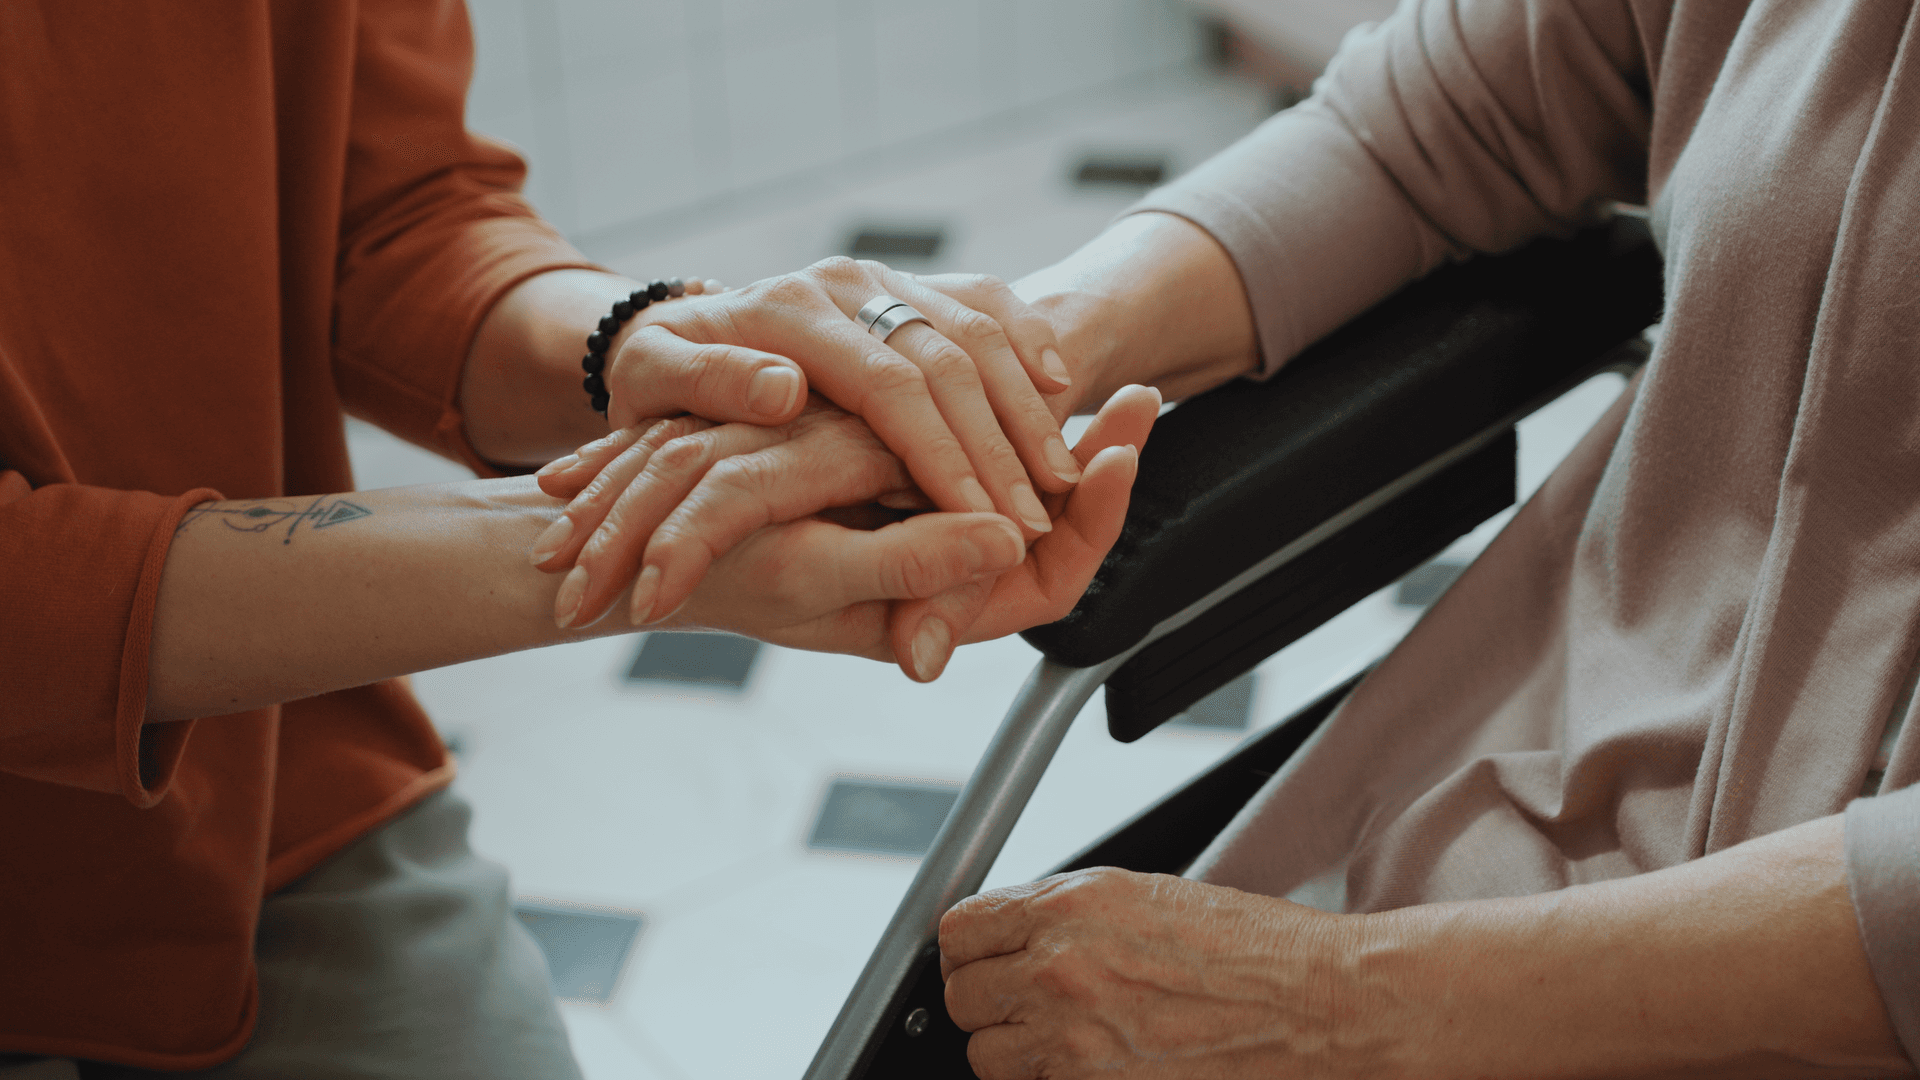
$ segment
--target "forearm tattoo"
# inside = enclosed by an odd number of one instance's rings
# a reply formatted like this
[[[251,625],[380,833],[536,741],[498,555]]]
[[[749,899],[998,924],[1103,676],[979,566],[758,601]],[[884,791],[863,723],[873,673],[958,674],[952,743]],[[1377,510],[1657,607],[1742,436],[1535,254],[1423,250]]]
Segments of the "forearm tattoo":
[[[182,518],[176,530],[176,536],[201,520],[216,519],[235,532],[280,535],[282,544],[290,544],[296,532],[304,525],[310,529],[323,529],[372,516],[373,510],[349,500],[332,496],[321,496],[302,506],[298,502],[283,499],[261,500],[237,503],[205,503],[190,509]]]

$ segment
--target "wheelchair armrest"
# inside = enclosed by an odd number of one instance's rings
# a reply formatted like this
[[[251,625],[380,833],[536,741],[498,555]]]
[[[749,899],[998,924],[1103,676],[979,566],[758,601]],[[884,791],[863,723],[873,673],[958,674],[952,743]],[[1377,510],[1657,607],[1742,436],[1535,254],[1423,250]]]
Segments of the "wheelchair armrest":
[[[1237,381],[1186,401],[1161,419],[1144,450],[1124,530],[1084,596],[1068,617],[1023,635],[1047,656],[1068,666],[1092,667],[1146,640],[1159,624],[1258,567],[1235,605],[1216,596],[1217,610],[1160,634],[1107,682],[1110,724],[1117,738],[1134,739],[1359,598],[1389,582],[1513,500],[1513,423],[1612,362],[1615,350],[1657,319],[1662,303],[1661,263],[1642,221],[1621,217],[1568,239],[1540,241],[1513,253],[1450,266],[1412,284],[1294,359],[1268,382]],[[1204,660],[1201,654],[1233,654],[1232,663]],[[1328,553],[1357,542],[1361,555]]]

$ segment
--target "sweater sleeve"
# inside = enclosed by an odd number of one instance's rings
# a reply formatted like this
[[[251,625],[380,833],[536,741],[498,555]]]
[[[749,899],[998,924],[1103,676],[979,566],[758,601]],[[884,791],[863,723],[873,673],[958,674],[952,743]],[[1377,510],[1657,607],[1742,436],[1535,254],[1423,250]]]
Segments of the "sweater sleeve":
[[[1308,345],[1445,259],[1511,249],[1540,234],[1563,233],[1597,218],[1611,201],[1643,201],[1650,115],[1645,81],[1645,47],[1628,0],[1405,0],[1391,19],[1352,32],[1307,101],[1274,117],[1238,144],[1132,208],[1182,215],[1213,235],[1236,261],[1254,312],[1266,375]]]
[[[334,374],[349,409],[422,446],[464,461],[486,475],[493,471],[468,444],[456,401],[465,359],[482,319],[499,298],[525,278],[562,267],[593,267],[519,196],[526,166],[513,151],[464,129],[464,98],[472,67],[472,40],[465,9],[460,0],[366,0],[358,27],[335,305]]]
[[[208,488],[170,496],[55,483],[31,491],[19,472],[0,473],[0,641],[0,771],[39,781],[122,795],[139,808],[151,807],[162,798],[194,722],[145,725],[149,640],[161,574],[177,521],[191,505],[222,496]]]
[[[1920,784],[1849,804],[1845,818],[1845,852],[1850,891],[1870,966],[1894,1028],[1910,1061],[1920,1062]]]

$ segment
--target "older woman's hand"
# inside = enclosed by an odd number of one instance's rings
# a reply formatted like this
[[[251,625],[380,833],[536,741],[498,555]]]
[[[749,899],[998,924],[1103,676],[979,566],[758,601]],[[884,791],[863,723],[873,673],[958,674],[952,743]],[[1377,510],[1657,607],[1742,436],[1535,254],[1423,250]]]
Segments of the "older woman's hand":
[[[1395,1076],[1397,1033],[1379,1026],[1380,1014],[1362,1001],[1345,918],[1275,899],[1173,877],[1099,867],[980,894],[959,903],[941,920],[940,939],[946,1002],[954,1022],[971,1033],[967,1059],[982,1080],[1097,1077],[1158,1078]]]
[[[937,595],[896,605],[891,632],[897,655],[911,659],[902,665],[909,675],[923,682],[937,678],[958,644],[989,640],[1068,615],[1091,579],[1046,573],[1045,560],[1057,558],[1085,559],[1086,539],[1068,534],[1044,548],[1035,546],[1036,557],[1022,564],[1021,572],[994,579],[969,581]],[[1143,447],[1162,402],[1158,390],[1133,384],[1122,388],[1108,399],[1073,450],[1084,461],[1108,446],[1122,445]],[[1118,536],[1101,538],[1098,545],[1102,558]],[[1078,581],[1070,590],[1058,588],[1057,581]]]
[[[837,507],[831,528],[876,524],[902,515],[872,504],[918,496],[904,467],[859,420],[817,398],[797,420],[774,429],[742,424],[715,425],[687,417],[613,434],[542,472],[540,483],[549,494],[574,498],[565,511],[564,543],[535,553],[536,564],[551,569],[571,566],[558,598],[556,616],[565,625],[584,625],[602,616],[632,582],[629,612],[636,624],[674,619],[709,624],[718,617],[716,601],[751,606],[757,577],[774,573],[763,561],[773,554],[799,559],[779,538],[802,535],[769,528]],[[1076,600],[1118,534],[1131,484],[1136,453],[1156,414],[1157,395],[1135,387],[1117,396],[1075,451],[1087,474],[1071,496],[1054,496],[1055,526],[1008,573],[949,582],[975,581],[1004,633],[1058,617]],[[876,606],[832,626],[785,634],[784,643],[900,660],[916,676],[911,647],[900,643],[892,607]],[[899,599],[924,598],[952,590],[895,591]],[[881,533],[923,520],[917,518],[881,529]],[[916,574],[923,586],[940,575]],[[753,549],[735,557],[735,545]]]
[[[635,318],[635,328],[619,343],[604,377],[611,397],[608,418],[616,429],[687,408],[686,401],[711,402],[713,408],[688,410],[717,420],[788,420],[798,411],[808,386],[865,421],[906,464],[918,488],[943,510],[997,511],[1024,525],[1030,538],[1051,527],[1036,491],[1063,492],[1079,479],[1080,465],[1069,453],[1042,395],[1068,386],[1050,325],[997,280],[977,277],[943,277],[937,290],[877,263],[838,258],[729,292],[654,305]],[[929,320],[900,327],[883,343],[851,318],[866,302],[884,294],[907,302]]]

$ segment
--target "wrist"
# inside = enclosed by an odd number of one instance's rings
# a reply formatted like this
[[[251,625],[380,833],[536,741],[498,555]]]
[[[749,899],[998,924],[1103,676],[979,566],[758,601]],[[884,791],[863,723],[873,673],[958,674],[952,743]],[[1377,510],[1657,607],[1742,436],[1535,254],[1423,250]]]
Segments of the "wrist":
[[[1185,219],[1162,213],[1140,213],[1122,219],[1068,258],[1015,282],[1014,292],[1052,320],[1075,384],[1064,396],[1076,411],[1095,409],[1119,388],[1132,382],[1156,387],[1168,401],[1187,397],[1257,369],[1259,354],[1250,305],[1232,258],[1209,234]]]
[[[622,276],[586,269],[561,269],[540,274],[521,282],[496,302],[476,334],[462,378],[458,399],[469,444],[484,459],[510,466],[539,465],[606,432],[605,421],[590,409],[579,366],[587,337],[614,302],[639,285]]]

